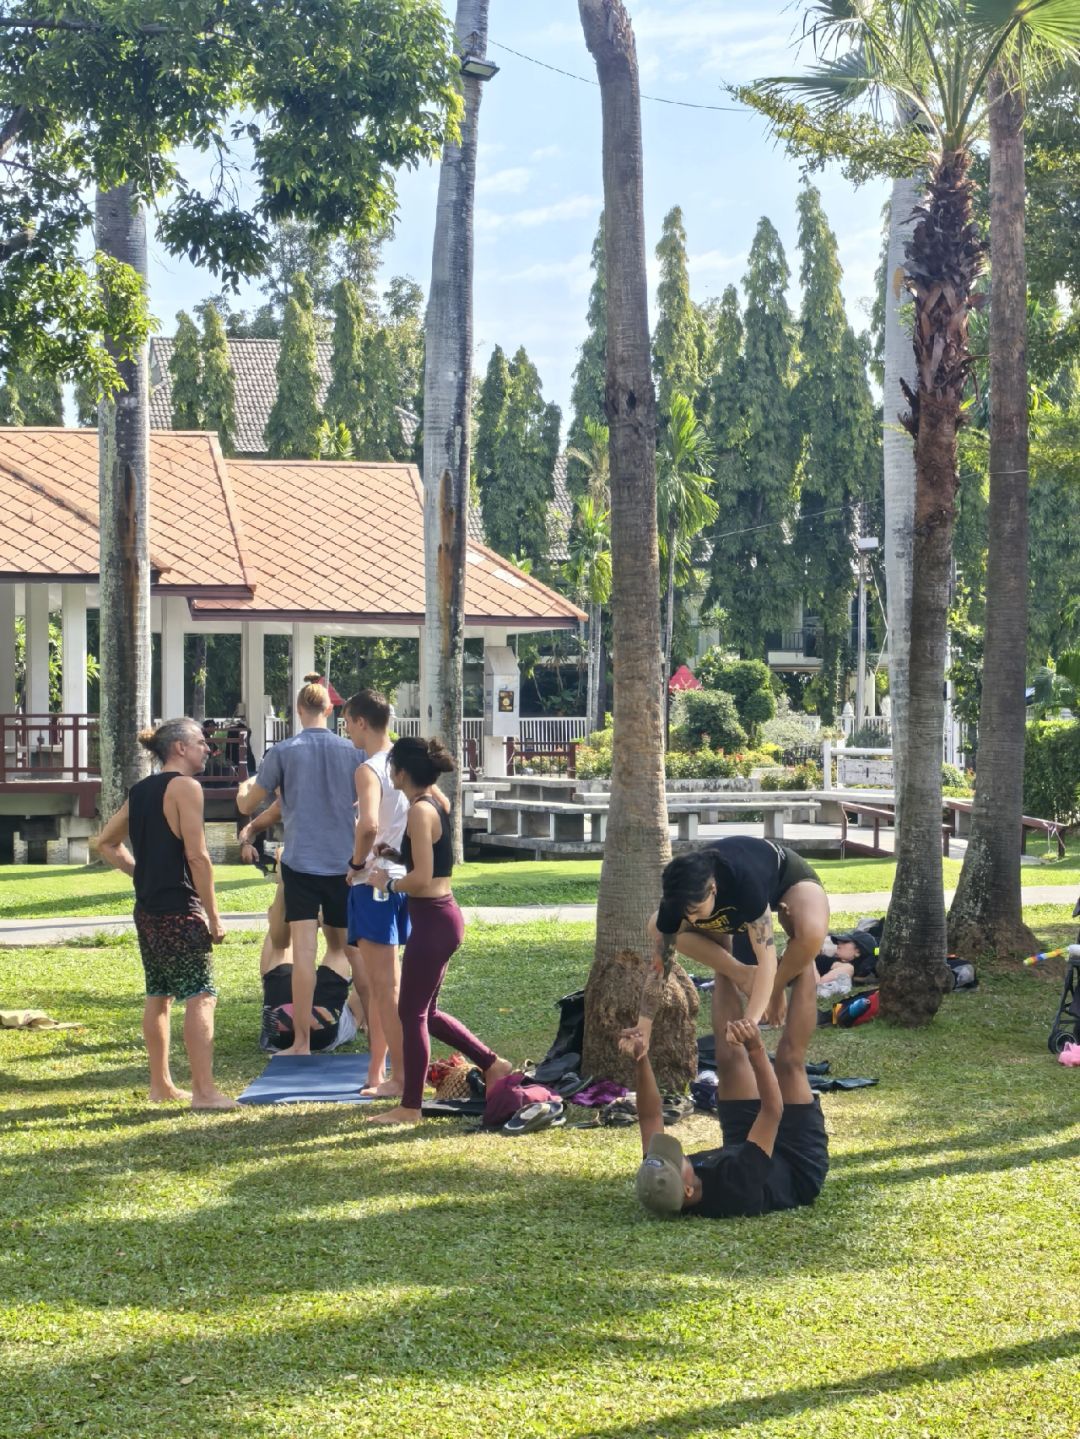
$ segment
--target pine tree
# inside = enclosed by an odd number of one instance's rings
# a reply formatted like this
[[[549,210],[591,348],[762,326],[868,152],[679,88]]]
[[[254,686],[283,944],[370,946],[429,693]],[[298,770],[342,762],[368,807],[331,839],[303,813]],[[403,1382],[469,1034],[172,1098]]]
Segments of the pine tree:
[[[501,346],[496,345],[492,351],[474,409],[475,417],[475,441],[473,447],[473,482],[483,510],[486,496],[492,495],[491,503],[497,503],[497,456],[505,423],[507,403],[511,380],[508,362]]]
[[[346,278],[338,282],[333,291],[334,317],[331,362],[331,380],[325,403],[326,418],[332,425],[344,424],[354,436],[365,434],[363,355],[364,338],[368,327],[367,316],[362,296],[354,283]]]
[[[591,264],[594,274],[587,310],[588,331],[574,372],[571,400],[572,417],[567,438],[568,447],[587,452],[590,443],[585,423],[587,419],[602,424],[607,424],[605,404],[607,329],[607,290],[604,239],[604,218],[602,213],[593,243]],[[578,461],[570,460],[567,470],[567,483],[572,495],[576,497],[584,493],[588,482],[586,470]]]
[[[679,394],[696,403],[701,381],[699,365],[700,318],[690,296],[686,236],[681,208],[675,206],[665,217],[661,239],[656,248],[656,255],[660,263],[660,278],[657,291],[658,318],[653,340],[653,366],[656,379],[658,411],[662,427],[670,416],[672,396]]]
[[[382,461],[407,458],[397,408],[401,398],[398,373],[390,335],[384,327],[368,330],[362,339],[363,394],[359,433],[353,435],[357,458],[373,461]]]
[[[189,431],[202,429],[202,361],[198,331],[190,315],[184,310],[176,315],[177,329],[168,366],[172,377],[172,408],[171,423],[174,430]]]
[[[21,404],[18,386],[13,376],[7,375],[0,385],[0,425],[18,427],[25,424],[25,417]]]
[[[214,306],[207,306],[203,313],[202,362],[203,373],[202,384],[203,399],[202,412],[202,427],[217,434],[222,451],[226,457],[235,455],[236,414],[235,376],[230,363],[226,330],[220,313]]]
[[[37,366],[25,363],[12,366],[0,388],[0,424],[38,427],[63,425],[63,399],[60,383]]]
[[[316,458],[319,452],[321,416],[318,403],[319,384],[316,363],[316,339],[310,288],[302,274],[297,274],[292,281],[292,293],[286,302],[283,331],[277,367],[277,394],[266,425],[265,441],[270,458]]]
[[[822,209],[817,189],[805,185],[798,198],[802,299],[799,339],[799,373],[793,395],[794,423],[800,439],[800,510],[794,548],[802,564],[805,608],[818,617],[822,663],[818,689],[823,718],[831,722],[839,696],[839,683],[848,655],[858,504],[870,494],[877,456],[873,405],[859,347],[846,317],[840,286],[842,275],[835,238]]]
[[[557,406],[544,403],[539,375],[523,347],[519,349],[508,366],[508,382],[501,420],[491,448],[491,460],[485,459],[486,480],[480,490],[485,532],[491,546],[502,554],[528,556],[539,566],[546,561],[546,527],[548,507],[553,496],[553,470],[558,451],[561,414]]]
[[[779,236],[769,220],[762,217],[755,234],[744,279],[743,349],[738,369],[738,408],[724,378],[737,347],[734,298],[722,306],[729,358],[721,360],[719,390],[714,391],[712,429],[719,456],[715,493],[718,507],[708,600],[726,611],[725,641],[750,658],[764,657],[769,632],[791,624],[798,578],[784,531],[796,514],[796,455],[791,417],[793,326],[785,295],[790,274]],[[722,429],[738,434],[738,463],[725,443]]]

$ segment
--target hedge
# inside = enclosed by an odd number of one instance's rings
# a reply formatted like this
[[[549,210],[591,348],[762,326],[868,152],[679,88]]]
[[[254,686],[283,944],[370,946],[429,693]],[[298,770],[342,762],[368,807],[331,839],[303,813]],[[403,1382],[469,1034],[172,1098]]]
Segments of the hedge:
[[[1031,816],[1053,820],[1070,825],[1080,820],[1080,721],[1057,721],[1033,722],[1027,726],[1024,765],[1024,810]]]

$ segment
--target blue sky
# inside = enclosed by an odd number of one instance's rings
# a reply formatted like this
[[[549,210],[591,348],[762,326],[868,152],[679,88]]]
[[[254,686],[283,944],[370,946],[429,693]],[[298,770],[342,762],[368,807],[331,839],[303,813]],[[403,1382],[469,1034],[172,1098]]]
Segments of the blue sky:
[[[580,29],[576,0],[490,0],[489,54],[502,70],[483,90],[476,207],[475,366],[481,371],[495,342],[511,353],[523,343],[539,370],[546,394],[567,412],[572,372],[584,333],[590,251],[602,197],[600,98],[596,86],[562,76],[500,49],[501,44],[543,63],[590,78],[596,75]],[[646,100],[643,104],[646,235],[651,258],[665,213],[676,203],[684,210],[693,298],[703,300],[742,280],[753,232],[761,215],[769,215],[782,237],[793,273],[791,304],[798,305],[795,203],[800,169],[768,136],[761,119],[751,112],[693,110]],[[731,104],[720,86],[795,69],[798,11],[773,1],[755,6],[732,0],[627,0],[636,32],[643,94],[706,105]],[[835,170],[815,177],[839,244],[848,314],[857,330],[865,327],[879,245],[884,183],[854,188]],[[428,287],[438,167],[400,176],[397,234],[384,251],[384,278],[403,272]],[[174,314],[216,290],[211,276],[155,250],[151,259],[151,299],[164,333],[172,333]],[[253,288],[240,303],[254,303]]]

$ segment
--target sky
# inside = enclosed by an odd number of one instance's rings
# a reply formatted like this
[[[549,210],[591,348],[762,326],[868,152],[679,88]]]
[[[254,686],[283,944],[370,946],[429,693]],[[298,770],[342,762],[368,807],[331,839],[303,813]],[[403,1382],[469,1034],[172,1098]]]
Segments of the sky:
[[[489,54],[501,70],[484,88],[480,116],[475,225],[475,369],[481,374],[494,343],[510,354],[523,344],[541,375],[546,399],[556,400],[568,424],[572,373],[585,332],[591,247],[602,203],[600,92],[594,84],[553,72],[547,65],[595,81],[595,70],[581,31],[576,0],[490,0]],[[642,108],[646,236],[653,287],[658,267],[653,254],[666,212],[681,205],[688,238],[691,293],[698,302],[720,294],[729,283],[740,286],[756,224],[766,214],[780,233],[792,271],[791,304],[799,305],[796,205],[801,170],[768,135],[762,118],[741,108],[691,109],[685,105],[732,107],[722,86],[798,69],[798,9],[774,0],[754,5],[736,0],[627,0],[636,35],[643,96]],[[849,318],[857,331],[866,327],[880,242],[884,182],[855,188],[834,168],[813,178],[838,241]],[[399,213],[394,238],[385,246],[382,280],[406,273],[428,289],[438,173],[437,165],[399,176]],[[154,247],[150,258],[151,302],[164,334],[172,333],[175,313],[218,289],[211,275]],[[242,306],[259,303],[254,284],[235,301]]]

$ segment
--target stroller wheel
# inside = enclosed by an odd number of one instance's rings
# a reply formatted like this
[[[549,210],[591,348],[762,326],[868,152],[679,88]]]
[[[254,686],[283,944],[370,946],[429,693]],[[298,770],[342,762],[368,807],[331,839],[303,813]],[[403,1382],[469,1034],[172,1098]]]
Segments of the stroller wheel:
[[[1080,1025],[1073,1027],[1062,1027],[1056,1026],[1052,1029],[1048,1041],[1048,1047],[1051,1053],[1055,1055],[1060,1054],[1069,1043],[1080,1043]]]

